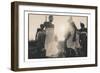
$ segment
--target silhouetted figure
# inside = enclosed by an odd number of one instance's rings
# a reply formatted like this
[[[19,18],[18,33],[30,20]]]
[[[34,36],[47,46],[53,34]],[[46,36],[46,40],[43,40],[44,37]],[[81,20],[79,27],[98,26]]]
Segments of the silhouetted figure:
[[[53,20],[53,16],[51,15],[49,15],[48,19],[49,21],[44,22],[45,29],[46,33],[45,45],[46,55],[47,59],[49,57],[57,57],[58,51],[57,44],[57,40],[55,40],[54,28],[54,24],[52,24]]]
[[[78,31],[76,26],[75,25],[75,24],[72,19],[71,17],[68,22],[69,22],[70,25],[68,26],[70,26],[69,29],[66,34],[65,39],[65,56],[68,57],[72,57],[79,56],[78,49],[80,48],[79,37]]]
[[[84,23],[80,23],[81,29],[79,30],[80,32],[80,41],[81,47],[82,45],[81,52],[82,56],[87,56],[87,29],[85,27]]]
[[[41,58],[41,57],[45,57],[45,51],[44,47],[45,43],[45,39],[46,33],[45,35],[44,25],[42,24],[41,23],[40,28],[37,29],[36,37],[37,47],[37,56]]]
[[[49,21],[48,22],[46,21],[45,20],[44,25],[46,29],[49,28],[54,28],[54,24],[52,24],[53,20],[53,16],[51,14],[49,17]]]

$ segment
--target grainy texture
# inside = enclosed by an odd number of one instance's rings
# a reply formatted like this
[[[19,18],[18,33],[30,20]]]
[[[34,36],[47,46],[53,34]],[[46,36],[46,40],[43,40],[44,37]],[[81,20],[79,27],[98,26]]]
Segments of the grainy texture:
[[[97,66],[97,7],[95,6],[88,6],[74,5],[59,4],[53,4],[43,3],[39,3],[25,2],[12,2],[11,5],[11,70],[16,71],[24,71],[33,70],[37,70],[52,69],[67,68],[83,67]],[[95,18],[96,16],[95,23],[96,21],[95,26],[96,31],[95,29],[96,32],[95,37],[96,35],[95,39],[96,37],[95,42],[96,47],[95,50],[96,48],[95,55],[95,64],[91,64],[81,65],[75,65],[69,66],[63,65],[65,66],[60,66],[46,67],[32,68],[18,68],[18,58],[19,60],[18,55],[18,34],[19,36],[18,30],[19,26],[18,28],[18,6],[20,5],[29,5],[44,6],[56,7],[60,7],[64,8],[62,7],[76,8],[81,8],[90,9],[94,9],[96,13]]]

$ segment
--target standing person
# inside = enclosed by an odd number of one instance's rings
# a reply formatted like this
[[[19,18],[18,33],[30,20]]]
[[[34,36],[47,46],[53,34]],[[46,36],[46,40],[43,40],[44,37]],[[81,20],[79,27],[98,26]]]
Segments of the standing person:
[[[82,45],[81,52],[82,56],[87,56],[87,29],[85,27],[84,23],[80,23],[81,29],[79,30],[80,32],[80,41],[81,47]]]
[[[66,32],[65,37],[65,53],[66,57],[69,57],[78,56],[78,52],[77,49],[80,48],[79,37],[79,35],[77,31],[77,27],[76,27],[74,22],[73,21],[71,16],[68,21],[69,25],[69,30]]]
[[[49,17],[49,21],[44,23],[46,32],[45,46],[46,53],[46,57],[57,57],[58,50],[57,47],[57,39],[55,38],[54,29],[54,24],[52,24],[53,20],[53,16],[51,14]]]
[[[41,23],[40,28],[37,29],[36,37],[37,45],[37,56],[40,57],[45,57],[45,48],[44,50],[45,39],[46,33],[45,35],[44,25],[42,24]]]

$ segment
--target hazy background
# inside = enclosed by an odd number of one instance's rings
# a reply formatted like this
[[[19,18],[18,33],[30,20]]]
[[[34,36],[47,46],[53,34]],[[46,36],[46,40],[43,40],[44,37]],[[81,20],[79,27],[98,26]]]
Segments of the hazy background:
[[[10,67],[11,59],[11,9],[10,11],[11,7],[11,2],[14,1],[27,1],[29,2],[48,3],[64,4],[79,5],[85,5],[94,6],[98,6],[98,19],[99,19],[100,17],[100,0],[0,0],[0,9],[3,9],[0,12],[0,35],[1,33],[0,38],[0,45],[1,43],[0,48],[1,48],[0,51],[0,73],[16,73],[10,70],[11,65]],[[32,72],[37,73],[67,73],[65,72],[70,73],[76,73],[74,72],[79,73],[100,73],[100,57],[98,57],[98,66],[96,67],[92,67],[72,68],[59,69],[45,70],[27,71],[15,72],[18,73],[34,73]],[[100,29],[100,21],[98,20],[98,31],[99,33]],[[99,39],[98,37],[98,44],[100,44],[100,38]],[[100,34],[100,33],[97,34],[99,35],[97,36],[100,37]],[[100,45],[98,45],[98,48],[100,48]],[[100,49],[98,49],[98,52],[100,52]],[[98,56],[100,56],[100,53],[98,53]]]
[[[71,16],[56,16],[58,15],[55,16],[54,14],[53,19],[54,17],[53,21],[55,34],[58,36],[58,40],[64,40],[65,31],[66,33],[69,29],[68,30],[69,23],[68,25],[68,20]],[[49,15],[43,15],[29,14],[29,40],[35,40],[35,37],[37,29],[38,27],[39,29],[41,23],[42,25],[46,19],[47,16],[47,19]],[[87,20],[88,22],[87,17],[82,17],[84,16],[80,17],[82,16],[72,16],[72,18],[75,23],[76,26],[79,30],[80,28],[80,22],[84,23],[85,25],[86,28],[87,26]],[[47,20],[48,22],[48,19]]]

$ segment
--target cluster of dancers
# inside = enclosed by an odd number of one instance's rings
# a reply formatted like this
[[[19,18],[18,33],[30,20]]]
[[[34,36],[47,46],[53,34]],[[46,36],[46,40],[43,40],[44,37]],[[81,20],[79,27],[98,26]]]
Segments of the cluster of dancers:
[[[53,19],[53,15],[49,15],[48,20],[50,21],[46,21],[42,24],[40,24],[40,28],[37,28],[37,30],[35,38],[35,46],[33,46],[33,49],[36,50],[31,53],[34,53],[30,56],[33,58],[57,58],[72,57],[86,57],[87,55],[87,29],[85,27],[84,23],[81,23],[80,21],[80,27],[82,28],[78,29],[77,28],[71,16],[69,20],[68,21],[68,22],[70,25],[70,27],[67,32],[64,37],[65,38],[64,41],[59,41],[57,35],[56,36],[54,32],[55,28],[55,27],[53,23],[52,24],[54,17]]]

